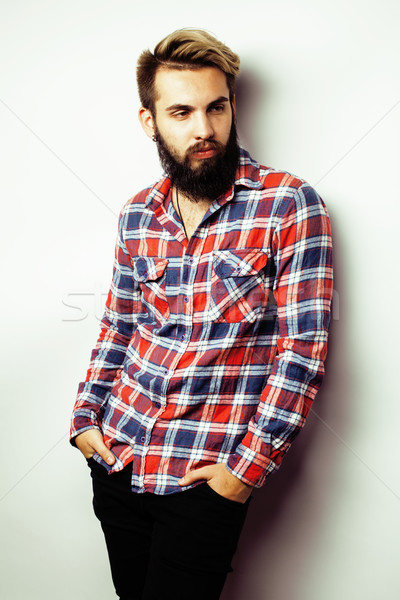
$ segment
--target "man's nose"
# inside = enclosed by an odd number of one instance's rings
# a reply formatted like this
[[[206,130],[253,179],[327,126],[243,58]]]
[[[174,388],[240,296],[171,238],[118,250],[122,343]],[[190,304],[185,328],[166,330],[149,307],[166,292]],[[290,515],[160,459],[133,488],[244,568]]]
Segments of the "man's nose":
[[[203,113],[199,113],[195,115],[194,131],[194,135],[196,139],[211,139],[214,135],[214,130],[208,115]]]

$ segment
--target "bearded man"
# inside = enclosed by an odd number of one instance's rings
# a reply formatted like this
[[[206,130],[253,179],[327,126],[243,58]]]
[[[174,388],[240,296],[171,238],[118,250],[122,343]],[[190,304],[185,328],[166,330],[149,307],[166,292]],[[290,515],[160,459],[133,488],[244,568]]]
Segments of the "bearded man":
[[[93,481],[94,509],[104,531],[117,596],[122,600],[214,600],[219,598],[234,555],[253,489],[262,486],[278,466],[306,418],[323,377],[332,290],[332,258],[329,219],[323,202],[310,185],[289,173],[262,166],[238,145],[235,123],[235,79],[239,72],[239,57],[206,31],[185,29],[173,33],[139,57],[137,75],[141,107],[138,114],[145,133],[156,143],[165,174],[156,184],[138,193],[124,206],[120,218],[113,277],[100,334],[85,381],[81,383],[72,419],[71,440],[87,459]]]

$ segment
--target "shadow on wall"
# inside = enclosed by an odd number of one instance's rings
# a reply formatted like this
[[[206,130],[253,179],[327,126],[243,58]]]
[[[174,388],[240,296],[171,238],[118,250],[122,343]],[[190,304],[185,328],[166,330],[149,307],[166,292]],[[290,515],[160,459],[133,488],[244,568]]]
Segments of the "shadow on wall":
[[[298,600],[303,581],[312,576],[315,558],[321,551],[321,539],[334,511],[339,469],[339,451],[343,450],[339,437],[344,438],[349,425],[348,408],[351,392],[348,382],[342,348],[342,323],[334,322],[331,327],[329,358],[326,363],[326,375],[323,386],[317,397],[304,429],[299,435],[285,457],[280,470],[268,478],[263,488],[254,491],[247,519],[233,564],[234,571],[228,578],[221,600]]]
[[[284,459],[280,470],[268,478],[264,487],[254,492],[247,519],[233,565],[234,571],[228,578],[221,600],[298,600],[303,581],[312,576],[314,556],[321,552],[321,540],[333,512],[339,462],[339,450],[344,450],[340,438],[345,437],[349,424],[348,408],[351,400],[351,389],[349,383],[350,366],[346,350],[347,329],[344,317],[345,309],[345,298],[341,289],[342,274],[341,263],[346,264],[340,254],[341,245],[334,227],[334,199],[324,198],[330,212],[333,224],[335,256],[335,288],[336,304],[330,329],[329,350],[324,382],[303,430]],[[257,130],[254,120],[260,103],[265,107],[263,83],[258,82],[255,74],[242,74],[238,88],[238,110],[241,128],[251,132],[245,139],[250,147],[258,145],[256,140]]]
[[[258,74],[248,69],[241,72],[237,80],[235,97],[236,95],[237,121],[239,136],[239,144],[252,154],[254,151],[254,159],[260,160],[257,156],[255,150],[258,146],[257,134],[259,123],[259,116],[262,110],[264,111],[268,109],[267,103],[269,95],[265,81],[261,80]],[[268,140],[263,140],[262,148],[264,156],[268,156]]]

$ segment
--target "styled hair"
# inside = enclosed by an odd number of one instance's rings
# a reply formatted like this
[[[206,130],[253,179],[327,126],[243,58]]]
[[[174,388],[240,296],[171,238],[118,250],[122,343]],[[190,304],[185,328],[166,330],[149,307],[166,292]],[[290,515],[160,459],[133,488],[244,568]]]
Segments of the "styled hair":
[[[153,53],[149,50],[145,50],[139,57],[137,67],[137,82],[139,95],[142,106],[155,114],[155,103],[156,99],[155,80],[158,68],[179,69],[199,69],[203,67],[210,66],[219,68],[226,76],[231,100],[234,94],[236,77],[240,70],[240,58],[225,45],[209,33],[201,29],[184,28],[171,33],[157,44]]]

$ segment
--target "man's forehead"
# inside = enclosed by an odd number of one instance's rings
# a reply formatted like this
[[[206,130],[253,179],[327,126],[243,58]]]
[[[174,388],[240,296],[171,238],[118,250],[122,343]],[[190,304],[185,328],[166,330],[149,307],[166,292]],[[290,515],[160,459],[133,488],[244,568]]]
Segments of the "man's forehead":
[[[157,71],[155,79],[155,101],[160,104],[164,105],[175,104],[189,104],[199,101],[211,102],[224,95],[229,97],[229,91],[226,76],[219,68],[205,66],[198,68],[170,68],[162,67]]]

